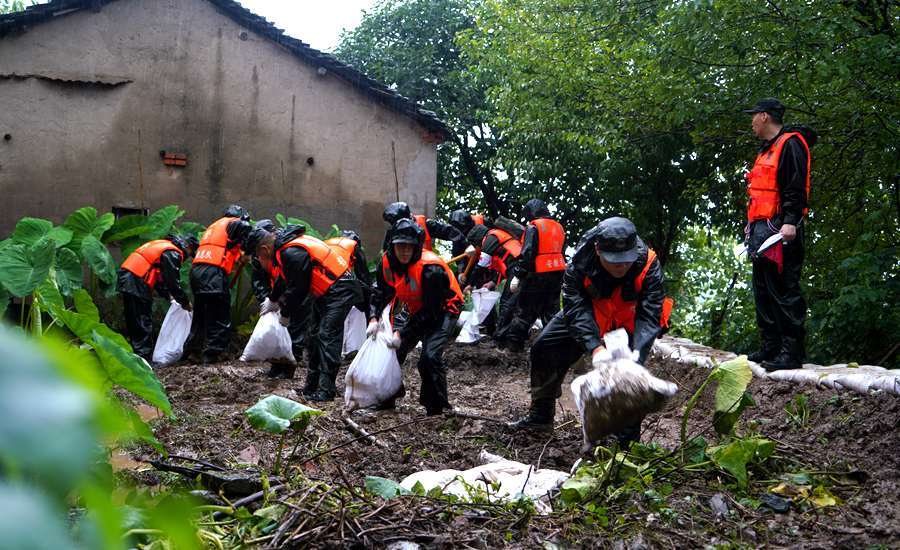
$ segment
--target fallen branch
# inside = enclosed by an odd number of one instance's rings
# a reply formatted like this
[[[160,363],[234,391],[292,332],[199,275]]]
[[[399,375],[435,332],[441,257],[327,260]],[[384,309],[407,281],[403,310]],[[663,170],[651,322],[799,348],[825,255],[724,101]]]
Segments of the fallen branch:
[[[242,506],[245,506],[254,502],[262,498],[267,494],[273,494],[287,486],[282,484],[271,487],[267,490],[262,490],[237,500],[232,503],[231,508],[235,511]],[[220,519],[224,513],[222,512],[216,512],[213,516],[214,521]]]
[[[496,423],[504,424],[508,421],[490,417],[484,416],[471,413],[468,413],[456,410],[450,410],[445,412],[445,415],[449,417],[455,417],[486,421]]]
[[[398,424],[382,429],[371,432],[367,435],[372,436],[379,434],[388,432],[398,428],[412,424],[430,421],[444,418],[441,416],[437,415],[435,416],[417,417],[412,420]],[[304,464],[319,458],[334,451],[352,444],[366,438],[364,437],[357,437],[318,453],[301,461],[300,464]]]
[[[370,444],[375,445],[384,449],[389,449],[390,447],[385,443],[377,439],[348,417],[342,417],[341,419],[347,428],[356,435],[361,437]]]

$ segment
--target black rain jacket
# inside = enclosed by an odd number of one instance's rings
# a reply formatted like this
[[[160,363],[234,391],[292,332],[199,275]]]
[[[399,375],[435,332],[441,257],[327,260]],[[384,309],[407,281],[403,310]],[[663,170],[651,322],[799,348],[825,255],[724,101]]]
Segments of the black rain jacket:
[[[776,178],[779,189],[781,205],[781,223],[792,225],[797,225],[803,217],[803,211],[807,206],[806,186],[807,166],[807,152],[798,138],[792,137],[785,142],[777,170]],[[786,126],[773,138],[763,143],[759,150],[759,154],[765,152],[772,146],[776,139],[784,133],[800,132],[810,149],[816,144],[818,137],[815,131],[810,128],[802,126]]]
[[[173,299],[180,304],[187,305],[189,300],[181,285],[180,274],[182,263],[182,257],[175,251],[169,250],[160,255],[160,276],[154,288],[158,295],[165,299]],[[118,273],[117,286],[117,292],[128,294],[147,301],[152,299],[150,287],[142,280],[129,271],[120,268]],[[170,236],[166,238],[180,249],[186,255],[187,244],[177,237]]]
[[[229,277],[222,268],[207,264],[193,263],[190,276],[192,289],[195,294],[219,294],[228,293],[230,289]],[[230,250],[236,247],[242,246],[245,240],[252,230],[250,223],[242,219],[238,219],[229,223],[226,229],[228,238],[226,248]]]

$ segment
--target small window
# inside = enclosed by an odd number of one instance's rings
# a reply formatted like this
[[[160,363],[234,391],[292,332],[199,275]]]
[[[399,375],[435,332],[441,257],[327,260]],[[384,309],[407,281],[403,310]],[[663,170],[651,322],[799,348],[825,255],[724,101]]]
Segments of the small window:
[[[140,215],[149,215],[149,208],[143,208],[123,207],[115,206],[111,208],[116,220],[124,216],[139,214]]]

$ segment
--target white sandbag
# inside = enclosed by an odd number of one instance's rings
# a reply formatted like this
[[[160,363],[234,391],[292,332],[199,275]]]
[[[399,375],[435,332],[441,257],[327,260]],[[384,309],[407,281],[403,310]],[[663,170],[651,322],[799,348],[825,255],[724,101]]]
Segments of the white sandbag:
[[[366,334],[367,323],[365,314],[354,306],[350,311],[345,319],[343,340],[342,355],[347,355],[360,349],[366,338]]]
[[[481,288],[472,291],[471,295],[472,299],[473,309],[469,312],[462,312],[467,314],[465,323],[456,340],[459,343],[473,343],[478,341],[481,337],[480,330],[480,326],[489,315],[501,294],[499,292]]]
[[[153,363],[163,366],[171,364],[179,360],[182,354],[184,344],[189,335],[192,322],[192,312],[183,309],[178,302],[172,300],[163,322],[153,351],[152,358]]]
[[[816,385],[819,383],[820,377],[819,373],[810,369],[791,369],[787,370],[780,370],[767,373],[766,377],[772,380],[786,381],[797,384]]]
[[[374,339],[367,338],[349,367],[345,377],[345,392],[344,401],[347,411],[374,406],[395,396],[402,386],[402,374],[395,350],[388,347],[388,343],[391,339],[393,330],[390,320],[390,304],[383,312],[379,331]]]
[[[559,486],[570,477],[569,473],[548,469],[536,469],[532,466],[500,457],[483,451],[479,457],[482,465],[463,471],[457,470],[423,471],[412,474],[401,481],[399,485],[410,490],[419,482],[427,492],[436,487],[443,489],[444,493],[455,495],[465,501],[471,501],[476,491],[493,502],[509,501],[517,499],[523,496],[532,500],[539,514],[549,514],[552,510],[548,493]]]
[[[271,360],[295,362],[292,350],[292,341],[287,328],[280,323],[280,312],[270,312],[264,314],[260,317],[240,358],[241,361],[262,361]]]
[[[462,311],[457,319],[457,327],[463,327],[471,316],[473,311],[467,310],[466,311]]]
[[[633,353],[629,347],[627,334],[622,328],[604,335],[604,342],[610,358],[599,367],[574,379],[570,386],[582,420],[585,451],[601,438],[618,432],[650,413],[660,410],[668,399],[677,392],[676,384],[655,377],[645,368],[635,362]]]
[[[880,376],[874,380],[869,389],[877,390],[881,390],[896,395],[900,395],[900,376],[896,376],[892,374],[890,375]]]

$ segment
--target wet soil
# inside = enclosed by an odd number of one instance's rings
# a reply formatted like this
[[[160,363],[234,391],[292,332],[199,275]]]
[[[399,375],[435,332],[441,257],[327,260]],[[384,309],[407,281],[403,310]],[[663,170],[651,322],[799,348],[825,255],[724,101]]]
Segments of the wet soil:
[[[744,412],[740,431],[758,433],[777,442],[779,455],[789,456],[823,472],[857,472],[847,484],[829,487],[843,504],[818,510],[796,507],[783,514],[740,504],[729,478],[700,479],[674,487],[666,502],[673,512],[667,519],[649,512],[617,541],[582,530],[572,539],[543,521],[526,527],[523,534],[507,541],[501,533],[488,539],[487,546],[541,547],[546,539],[577,546],[632,548],[674,548],[724,545],[817,548],[897,547],[900,543],[900,399],[887,395],[861,395],[755,379],[749,387],[758,405]],[[308,404],[326,411],[299,440],[289,441],[286,448],[295,452],[290,462],[309,478],[361,486],[365,476],[380,476],[398,480],[419,470],[466,469],[475,466],[481,449],[523,462],[566,471],[581,457],[581,430],[568,386],[575,373],[569,372],[556,417],[555,433],[506,433],[501,423],[525,412],[528,406],[528,355],[499,351],[486,342],[472,346],[451,345],[445,353],[452,404],[461,411],[486,418],[480,419],[441,416],[426,418],[417,401],[419,384],[414,352],[403,367],[407,394],[396,411],[355,411],[351,418],[371,432],[406,423],[377,437],[387,448],[356,442],[311,461],[302,460],[355,437],[340,420],[342,401]],[[294,380],[267,379],[268,364],[233,362],[165,367],[157,372],[169,395],[178,419],[152,419],[155,434],[171,454],[197,458],[234,468],[272,468],[277,440],[250,427],[242,412],[262,397],[273,393],[305,403],[299,393],[305,373],[300,367]],[[643,424],[642,441],[672,449],[678,445],[683,404],[708,375],[707,369],[651,360],[648,366],[656,375],[676,382],[681,390],[661,413],[649,416]],[[716,441],[711,427],[712,393],[708,392],[692,412],[690,433]],[[803,423],[791,419],[786,410],[802,394],[806,394],[808,417]],[[722,492],[730,513],[720,518],[710,508],[710,497]],[[338,378],[339,396],[343,394],[344,365]]]

